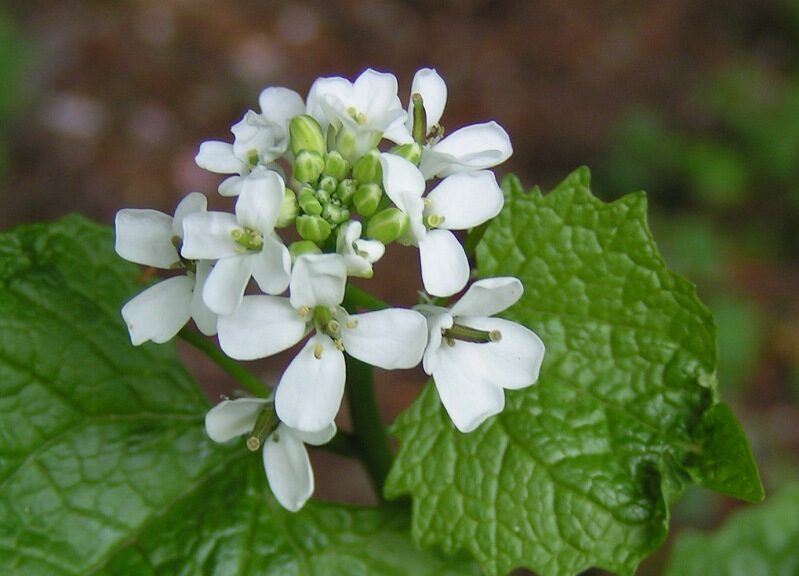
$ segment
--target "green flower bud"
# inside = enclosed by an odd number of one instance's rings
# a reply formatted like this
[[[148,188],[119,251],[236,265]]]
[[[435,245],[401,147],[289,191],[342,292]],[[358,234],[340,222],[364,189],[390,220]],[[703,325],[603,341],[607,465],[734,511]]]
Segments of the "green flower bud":
[[[422,95],[415,92],[412,96],[413,118],[413,122],[412,135],[415,142],[419,144],[423,143],[428,132],[426,111],[424,107]]]
[[[378,240],[384,244],[388,244],[403,236],[407,231],[409,227],[409,219],[407,215],[397,208],[392,207],[383,210],[374,215],[368,222],[366,233],[369,238]]]
[[[353,202],[359,214],[366,217],[370,216],[374,213],[378,206],[382,196],[382,188],[378,185],[373,183],[359,186],[353,196]]]
[[[329,194],[333,194],[337,188],[338,182],[336,178],[329,176],[323,176],[319,182],[319,189],[323,190]]]
[[[292,117],[289,125],[290,143],[291,150],[295,157],[303,150],[313,152],[323,156],[327,153],[327,146],[319,123],[312,117],[306,114]]]
[[[331,227],[329,223],[320,216],[310,215],[301,215],[296,220],[296,227],[299,234],[303,239],[315,242],[320,242],[325,240],[331,235]]]
[[[391,153],[399,156],[407,160],[415,165],[418,165],[421,159],[422,149],[420,145],[416,143],[407,144],[396,146],[390,150]]]
[[[292,261],[295,261],[300,255],[321,253],[321,249],[313,242],[309,240],[295,241],[289,245],[289,251]]]
[[[319,216],[322,212],[322,206],[316,197],[315,192],[312,188],[304,187],[300,192],[297,198],[299,206],[305,214]]]
[[[336,196],[338,197],[342,204],[346,205],[350,203],[357,188],[354,181],[351,179],[346,179],[339,182],[336,191]]]
[[[366,184],[370,183],[377,184],[382,184],[382,168],[380,162],[380,154],[375,148],[356,161],[353,167],[353,179],[357,180],[360,184]]]
[[[336,149],[342,156],[344,158],[351,162],[355,160],[355,155],[357,151],[357,139],[355,134],[343,127],[336,133]]]
[[[330,202],[331,194],[325,190],[321,188],[317,189],[315,194],[317,199],[323,206]]]
[[[296,218],[299,212],[299,206],[294,192],[287,187],[284,191],[284,196],[281,203],[279,215],[276,223],[276,227],[281,228],[290,225]]]
[[[313,151],[304,150],[296,155],[293,167],[293,177],[300,182],[305,183],[316,182],[324,168],[324,159],[320,153]]]
[[[350,169],[349,163],[343,158],[339,152],[334,150],[327,155],[325,164],[324,175],[334,178],[338,181],[343,180],[347,176]]]
[[[339,224],[348,220],[349,220],[350,212],[346,209],[331,203],[324,206],[322,217],[333,225]]]

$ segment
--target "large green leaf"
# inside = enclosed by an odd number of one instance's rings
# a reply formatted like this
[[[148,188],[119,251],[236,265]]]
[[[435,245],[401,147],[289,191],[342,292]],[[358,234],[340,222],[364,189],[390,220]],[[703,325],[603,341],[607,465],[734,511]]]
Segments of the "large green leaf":
[[[668,507],[689,479],[742,498],[758,500],[763,494],[746,440],[728,410],[715,408],[715,329],[709,312],[698,300],[693,286],[667,270],[647,229],[645,196],[636,193],[607,205],[590,194],[588,170],[581,168],[545,197],[537,189],[526,194],[515,179],[505,181],[506,205],[501,215],[489,226],[477,250],[478,272],[482,277],[512,275],[522,279],[525,295],[505,316],[535,329],[548,347],[538,385],[506,394],[507,408],[471,434],[461,434],[451,425],[432,384],[392,428],[402,444],[387,484],[388,496],[410,494],[413,499],[412,533],[422,544],[469,550],[489,574],[501,574],[522,565],[542,574],[574,574],[593,566],[630,574],[645,555],[661,544],[667,531]]]
[[[667,576],[705,576],[710,574],[720,576],[794,576],[799,573],[799,484],[786,487],[759,506],[737,512],[730,517],[721,529],[714,533],[702,534],[694,531],[683,533],[678,537],[666,572]]]
[[[0,236],[0,525],[0,575],[177,574],[407,574],[469,573],[467,563],[448,563],[433,554],[418,552],[409,539],[405,512],[394,508],[364,509],[311,503],[298,515],[280,509],[269,493],[259,456],[249,454],[243,446],[219,447],[206,440],[201,420],[208,404],[168,346],[131,347],[119,313],[120,304],[136,290],[137,268],[120,261],[112,251],[111,231],[74,216],[51,225],[29,226]]]

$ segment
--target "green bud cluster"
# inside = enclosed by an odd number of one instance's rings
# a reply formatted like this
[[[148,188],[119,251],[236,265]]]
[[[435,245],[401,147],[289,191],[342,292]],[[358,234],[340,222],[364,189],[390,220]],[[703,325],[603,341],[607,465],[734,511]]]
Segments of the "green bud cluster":
[[[317,120],[308,115],[299,115],[290,121],[290,148],[294,157],[292,186],[295,190],[289,190],[280,215],[286,214],[286,221],[293,221],[302,240],[294,243],[289,247],[293,259],[302,254],[318,252],[336,236],[337,229],[354,216],[363,221],[366,236],[387,244],[403,237],[409,229],[409,216],[391,205],[384,196],[382,166],[378,149],[374,148],[358,158],[351,157],[355,143],[347,139],[353,136],[330,125],[325,136]],[[417,142],[396,147],[391,151],[417,165],[421,156],[421,147]]]

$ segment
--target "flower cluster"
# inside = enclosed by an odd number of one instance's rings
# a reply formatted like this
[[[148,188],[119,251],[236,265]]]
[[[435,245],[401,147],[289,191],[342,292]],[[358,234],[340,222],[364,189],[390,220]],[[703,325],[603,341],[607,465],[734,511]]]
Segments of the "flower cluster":
[[[200,167],[227,176],[218,187],[221,195],[235,198],[234,213],[208,211],[205,196],[193,192],[180,202],[173,217],[153,210],[124,209],[116,217],[116,251],[124,258],[143,265],[182,272],[148,288],[121,309],[133,343],[168,341],[192,318],[203,334],[217,335],[221,349],[232,359],[251,360],[270,356],[306,341],[284,372],[271,398],[224,400],[206,415],[208,436],[219,443],[245,434],[250,450],[262,449],[267,478],[278,501],[289,510],[298,510],[313,493],[313,476],[303,443],[323,444],[332,438],[345,386],[345,355],[384,369],[423,367],[433,378],[443,404],[459,431],[468,432],[504,408],[504,388],[520,388],[536,382],[545,347],[533,332],[515,323],[492,317],[518,301],[523,285],[513,277],[476,280],[452,307],[443,307],[445,299],[465,289],[471,275],[468,259],[453,230],[467,230],[493,219],[503,208],[503,195],[491,168],[505,161],[512,151],[507,133],[495,122],[471,125],[445,135],[440,123],[447,99],[446,84],[434,69],[421,69],[415,75],[407,108],[400,101],[395,76],[367,69],[353,82],[337,77],[316,79],[306,99],[286,88],[268,88],[259,95],[260,113],[250,110],[232,128],[233,142],[208,141],[201,145],[195,161]],[[388,308],[358,313],[344,302],[348,277],[372,278],[374,266],[392,241],[418,248],[425,302],[412,309]],[[284,232],[298,239],[287,244],[278,233]]]

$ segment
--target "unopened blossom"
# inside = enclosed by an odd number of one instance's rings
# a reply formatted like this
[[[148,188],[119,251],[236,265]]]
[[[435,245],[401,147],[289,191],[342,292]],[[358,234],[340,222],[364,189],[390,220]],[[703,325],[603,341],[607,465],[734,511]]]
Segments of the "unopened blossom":
[[[250,278],[254,278],[261,290],[269,294],[278,294],[284,291],[289,284],[290,258],[288,250],[274,232],[284,196],[285,187],[282,178],[275,172],[260,167],[245,181],[235,206],[235,214],[219,212],[206,212],[189,215],[183,222],[184,238],[181,253],[186,259],[210,259],[218,260],[209,274],[202,293],[203,300],[209,308],[218,314],[231,314],[239,304]]]
[[[456,427],[463,433],[472,431],[488,418],[503,411],[505,402],[504,389],[521,389],[537,382],[545,350],[544,345],[536,334],[522,325],[492,316],[516,303],[523,293],[523,286],[516,278],[500,277],[476,281],[450,309],[422,304],[416,307],[428,318],[429,342],[423,358],[423,367],[426,373],[432,376],[441,401]]]
[[[196,192],[188,195],[178,204],[174,217],[152,209],[123,209],[118,212],[115,219],[115,250],[123,258],[134,263],[161,269],[184,269],[186,273],[163,280],[147,289],[126,303],[121,312],[128,328],[132,343],[137,346],[149,340],[161,344],[171,339],[192,317],[200,330],[207,335],[216,334],[216,315],[202,302],[201,293],[210,268],[210,262],[203,260],[189,261],[182,259],[178,251],[183,234],[182,223],[188,215],[205,213],[207,202],[205,196]]]
[[[399,242],[419,246],[422,279],[426,292],[436,296],[449,296],[461,290],[468,281],[470,270],[468,260],[462,246],[451,230],[463,230],[482,224],[499,214],[505,200],[493,173],[489,171],[474,171],[453,174],[444,179],[424,197],[425,179],[417,167],[405,159],[390,153],[383,153],[381,157],[384,187],[387,196],[409,219],[408,234]]]
[[[338,131],[338,150],[348,161],[353,161],[375,147],[383,137],[396,142],[406,142],[409,136],[405,127],[406,114],[397,95],[398,85],[395,75],[367,69],[353,82],[341,77],[329,77],[316,79],[311,88],[307,100],[307,112],[317,120],[324,131],[331,125]]]
[[[247,435],[247,447],[254,452],[261,449],[265,472],[271,489],[278,502],[285,508],[293,512],[300,510],[314,492],[314,476],[304,443],[317,446],[327,443],[336,433],[335,424],[331,423],[321,430],[311,433],[294,429],[277,419],[271,399],[242,398],[234,400],[225,400],[215,406],[206,414],[205,423],[207,434],[213,441],[222,443],[237,437]]]
[[[442,139],[443,129],[438,125],[447,101],[447,88],[443,79],[434,69],[424,68],[417,71],[412,82],[411,92],[406,129],[418,139],[424,139],[419,167],[425,178],[443,177],[460,172],[486,169],[499,165],[511,156],[512,148],[508,134],[500,125],[493,121],[464,127],[457,130]],[[414,114],[414,100],[416,96],[421,97],[423,115]],[[424,126],[414,126],[421,121]]]
[[[304,254],[297,259],[292,270],[289,298],[272,296],[246,296],[237,310],[229,316],[219,318],[219,344],[226,354],[235,359],[248,360],[266,357],[291,347],[310,332],[314,333],[291,362],[279,382],[275,397],[275,406],[279,419],[295,429],[311,432],[325,428],[333,421],[339,409],[345,386],[345,360],[343,351],[366,363],[386,369],[409,368],[418,364],[423,354],[427,338],[425,318],[416,311],[405,309],[389,309],[350,315],[340,305],[343,299],[347,274],[345,259],[337,254]]]
[[[373,264],[385,254],[385,247],[380,241],[361,238],[362,224],[356,220],[352,220],[341,226],[338,233],[337,242],[337,252],[344,257],[348,276],[368,278],[373,277]]]
[[[261,114],[250,110],[231,129],[235,139],[232,144],[220,141],[207,141],[202,143],[195,159],[198,166],[215,173],[233,174],[219,185],[219,193],[225,196],[236,196],[240,194],[244,182],[256,166],[270,166],[281,157],[286,154],[289,143],[288,125],[292,117],[302,114],[305,110],[305,105],[299,94],[286,88],[278,87],[271,87],[262,91],[259,99]]]

